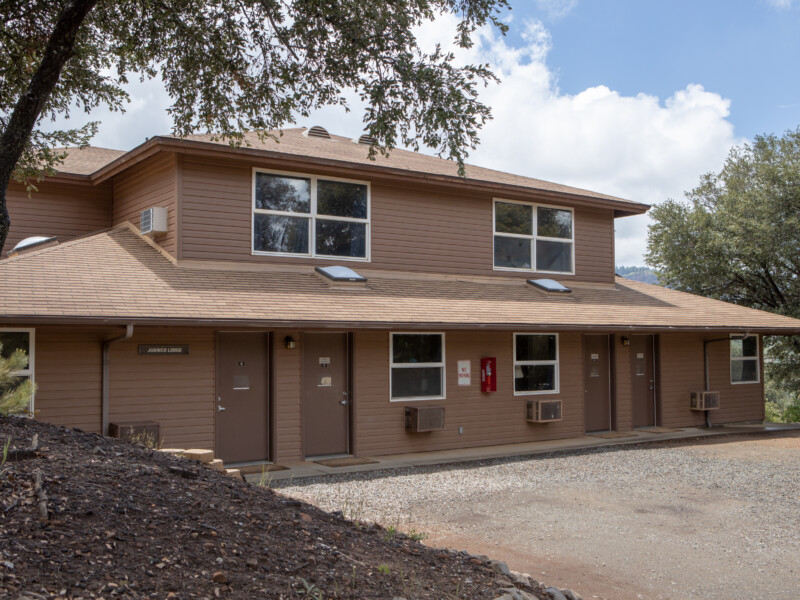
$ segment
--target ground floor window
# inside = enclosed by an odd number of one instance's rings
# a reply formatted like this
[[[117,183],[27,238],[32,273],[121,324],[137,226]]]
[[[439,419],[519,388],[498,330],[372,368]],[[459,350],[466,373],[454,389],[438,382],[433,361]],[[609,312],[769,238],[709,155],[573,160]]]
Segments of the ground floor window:
[[[390,338],[390,376],[391,400],[412,400],[443,399],[445,395],[445,385],[444,368],[445,364],[444,333],[391,333]]]
[[[558,334],[514,334],[514,393],[519,395],[555,393],[559,392],[559,375]]]
[[[14,385],[18,385],[26,380],[34,380],[34,329],[0,329],[0,344],[2,347],[0,354],[3,358],[9,358],[16,350],[21,350],[27,354],[28,360],[26,367],[13,373],[20,378]],[[33,411],[32,400],[29,410]],[[0,388],[0,392],[5,391]]]
[[[730,344],[730,358],[731,384],[750,383],[758,383],[760,379],[759,350],[759,341],[758,336],[754,335],[739,339],[731,339]]]

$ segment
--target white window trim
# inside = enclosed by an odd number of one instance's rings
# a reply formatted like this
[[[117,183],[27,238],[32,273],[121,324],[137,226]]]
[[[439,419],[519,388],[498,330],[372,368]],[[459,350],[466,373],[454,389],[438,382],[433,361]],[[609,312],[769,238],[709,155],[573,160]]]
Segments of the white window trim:
[[[29,337],[29,344],[28,365],[27,369],[19,370],[13,373],[16,376],[25,376],[29,377],[31,381],[35,383],[35,329],[31,328],[0,328],[0,333],[28,333]],[[29,409],[29,414],[33,416],[35,408],[35,392],[31,397]]]
[[[560,341],[558,333],[548,332],[522,332],[513,334],[512,356],[513,358],[512,374],[511,381],[514,396],[543,395],[555,395],[560,393]],[[517,365],[521,366],[528,365],[555,365],[555,390],[550,390],[522,391],[517,391],[515,385],[515,373]],[[556,359],[547,361],[539,360],[517,361],[516,354],[517,336],[530,336],[532,335],[555,336],[556,340]]]
[[[367,181],[325,176],[320,176],[307,173],[271,170],[260,168],[252,168],[251,198],[251,210],[250,245],[251,255],[299,258],[313,258],[340,261],[371,262],[371,183]],[[254,226],[256,214],[263,214],[301,218],[307,219],[308,224],[309,253],[297,253],[262,251],[254,249]],[[307,179],[311,180],[309,213],[298,213],[287,211],[280,211],[256,208],[256,173]],[[321,215],[317,215],[317,183],[319,179],[327,181],[334,181],[364,185],[367,189],[367,219]],[[365,224],[365,257],[350,257],[322,254],[316,254],[316,245],[315,224],[318,217],[324,220],[349,222]]]
[[[402,331],[398,332],[390,332],[389,343],[389,398],[390,402],[402,402],[446,399],[446,337],[444,332],[416,331]],[[424,368],[426,367],[439,367],[441,371],[442,395],[438,396],[423,396],[396,398],[392,398],[392,381],[393,369],[398,368]],[[442,360],[438,363],[399,363],[395,364],[393,358],[393,339],[395,335],[438,335],[441,337],[442,351]]]
[[[575,275],[575,218],[574,209],[569,207],[511,200],[500,198],[493,198],[492,233],[492,243],[493,269],[497,271],[523,272],[568,275]],[[494,237],[498,236],[505,237],[527,239],[531,241],[531,269],[526,269],[507,267],[500,267],[495,265],[495,250]],[[532,207],[532,235],[521,234],[501,233],[496,232],[496,207],[497,203],[517,204]],[[549,271],[536,269],[536,240],[566,243],[571,244],[571,271]],[[572,235],[571,239],[537,236],[537,211],[538,207],[556,209],[570,212],[572,221]]]
[[[757,339],[756,356],[738,357],[733,357],[731,354],[730,344],[729,347],[729,356],[730,362],[729,373],[731,385],[740,385],[757,384],[761,383],[760,374],[761,376],[760,341],[758,334],[753,334],[746,337],[753,337]],[[740,362],[756,360],[756,379],[752,381],[733,381],[733,377],[732,366],[734,361]],[[732,337],[730,341],[734,341]]]

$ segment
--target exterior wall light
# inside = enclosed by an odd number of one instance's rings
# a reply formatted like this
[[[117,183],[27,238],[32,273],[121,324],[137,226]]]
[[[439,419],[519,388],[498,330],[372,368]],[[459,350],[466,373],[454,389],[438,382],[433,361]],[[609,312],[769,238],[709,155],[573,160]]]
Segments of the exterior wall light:
[[[628,337],[624,336],[622,337],[621,338],[621,342],[623,346],[630,346],[630,340]]]
[[[287,349],[295,349],[297,344],[295,340],[290,336],[286,336],[285,339],[285,345]]]

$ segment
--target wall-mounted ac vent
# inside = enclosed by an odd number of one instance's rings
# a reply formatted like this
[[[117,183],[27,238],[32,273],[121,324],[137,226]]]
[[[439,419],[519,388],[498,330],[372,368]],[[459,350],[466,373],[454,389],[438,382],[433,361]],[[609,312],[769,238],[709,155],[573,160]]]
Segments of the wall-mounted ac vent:
[[[163,207],[151,207],[140,212],[140,230],[143,235],[155,235],[167,233],[167,209]]]
[[[444,429],[444,407],[432,406],[423,406],[419,407],[405,407],[405,431],[414,433],[435,431]]]
[[[320,126],[313,126],[308,129],[304,132],[305,136],[325,139],[331,139],[330,135],[326,129]]]
[[[363,134],[358,138],[357,143],[367,145],[372,145],[377,143],[377,140],[372,136],[367,134]]]
[[[693,391],[690,395],[690,410],[703,411],[719,409],[720,405],[719,391]]]
[[[558,421],[562,420],[562,400],[530,400],[526,402],[526,421],[534,423],[545,423]]]

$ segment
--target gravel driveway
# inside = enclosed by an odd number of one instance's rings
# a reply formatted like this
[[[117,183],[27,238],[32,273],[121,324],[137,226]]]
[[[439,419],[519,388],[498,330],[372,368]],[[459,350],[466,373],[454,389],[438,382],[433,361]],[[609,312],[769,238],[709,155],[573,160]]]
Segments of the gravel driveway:
[[[428,544],[485,553],[548,584],[575,589],[586,598],[626,599],[631,598],[800,598],[800,431],[766,436],[740,436],[696,442],[666,443],[637,448],[621,447],[437,467],[423,467],[331,477],[280,485],[282,492],[307,499],[328,510],[340,510],[353,519],[372,520],[406,531],[425,532]]]

